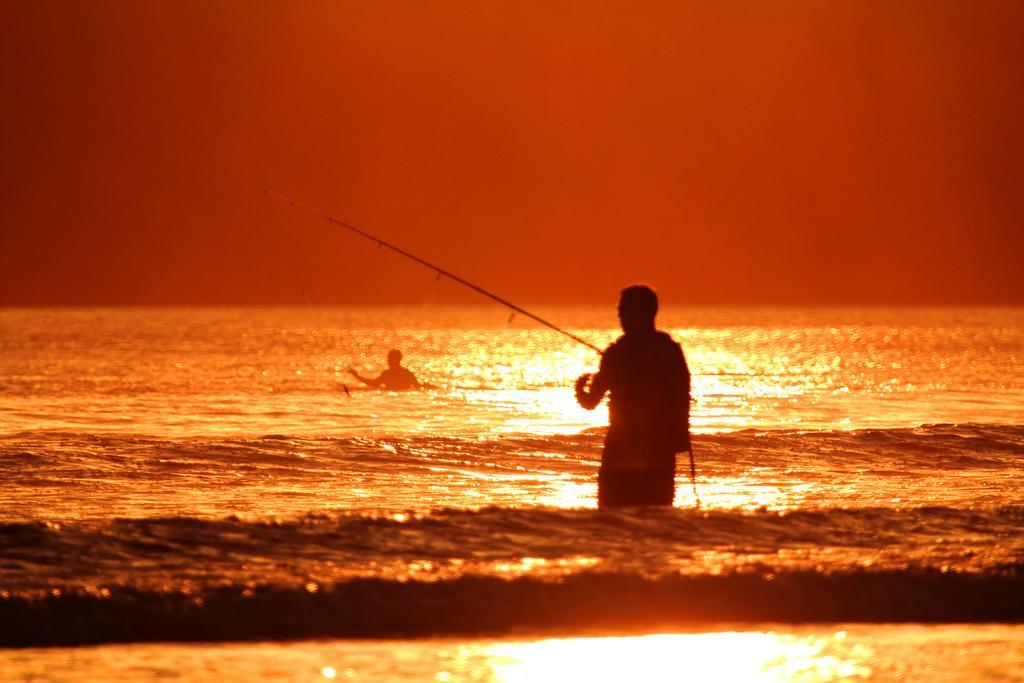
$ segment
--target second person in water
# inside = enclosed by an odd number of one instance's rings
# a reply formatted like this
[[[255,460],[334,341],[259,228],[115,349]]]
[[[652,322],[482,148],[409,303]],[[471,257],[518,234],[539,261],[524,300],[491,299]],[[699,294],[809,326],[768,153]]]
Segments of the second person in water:
[[[392,391],[400,391],[423,388],[423,386],[411,371],[401,365],[402,353],[397,349],[392,349],[387,356],[388,368],[375,378],[364,377],[353,369],[349,370],[350,374],[358,380],[371,388],[377,388]]]

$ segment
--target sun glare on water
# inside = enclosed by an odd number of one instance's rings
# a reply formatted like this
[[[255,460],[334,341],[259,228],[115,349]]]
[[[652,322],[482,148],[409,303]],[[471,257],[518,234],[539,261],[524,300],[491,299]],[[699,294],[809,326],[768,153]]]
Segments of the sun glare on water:
[[[747,682],[853,680],[870,677],[871,671],[867,664],[873,653],[866,646],[847,643],[844,631],[811,638],[768,632],[730,632],[687,634],[660,634],[643,636],[555,639],[532,642],[496,644],[479,651],[467,646],[460,653],[471,660],[484,653],[493,681],[504,683],[583,681],[589,682],[642,680],[651,683],[686,680]]]

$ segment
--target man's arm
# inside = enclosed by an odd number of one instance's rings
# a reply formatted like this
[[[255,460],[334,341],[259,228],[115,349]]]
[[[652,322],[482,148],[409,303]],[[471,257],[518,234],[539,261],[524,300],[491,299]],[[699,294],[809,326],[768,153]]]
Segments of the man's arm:
[[[365,377],[361,375],[354,369],[349,369],[349,373],[355,378],[364,384],[372,388],[377,388],[381,383],[383,375],[382,375],[375,379]]]
[[[575,385],[575,393],[578,403],[584,408],[588,410],[593,410],[601,401],[609,388],[606,377],[600,371],[595,375],[585,373],[578,378]]]
[[[677,440],[675,447],[677,452],[689,451],[691,447],[690,439],[691,375],[684,354],[679,346],[679,361],[680,367],[676,377],[678,390],[677,407],[680,422]]]

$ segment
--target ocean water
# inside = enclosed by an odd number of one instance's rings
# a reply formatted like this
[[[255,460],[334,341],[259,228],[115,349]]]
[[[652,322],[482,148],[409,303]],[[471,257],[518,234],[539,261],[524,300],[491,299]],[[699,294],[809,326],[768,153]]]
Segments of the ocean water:
[[[617,671],[633,654],[654,662],[680,650],[713,667],[700,652],[745,653],[738,680],[1023,680],[1024,591],[1024,309],[667,309],[658,320],[682,344],[694,377],[693,419],[699,510],[681,457],[675,508],[597,511],[595,479],[608,412],[579,409],[570,390],[577,374],[596,369],[597,354],[557,334],[488,305],[452,307],[0,309],[0,642],[12,649],[0,650],[0,679],[123,680],[170,675],[199,680],[238,665],[247,679],[541,680],[569,661],[606,662],[588,676]],[[613,308],[560,307],[537,311],[602,347],[618,336]],[[346,371],[378,372],[394,346],[429,389],[401,394],[361,389]],[[235,643],[186,646],[172,641]]]

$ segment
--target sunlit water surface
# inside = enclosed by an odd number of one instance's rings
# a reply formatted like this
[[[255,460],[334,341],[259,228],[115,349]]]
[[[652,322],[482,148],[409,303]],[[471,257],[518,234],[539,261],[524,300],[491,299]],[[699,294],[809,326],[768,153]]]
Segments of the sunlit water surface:
[[[315,641],[284,644],[160,645],[109,646],[50,650],[0,651],[0,676],[9,681],[92,681],[99,670],[106,681],[169,680],[207,681],[258,680],[316,683],[335,681],[472,681],[502,683],[538,683],[643,681],[650,683],[686,681],[768,682],[895,681],[999,682],[1024,680],[1024,626],[986,626],[851,625],[822,627],[767,626],[762,630],[739,629],[680,634],[494,641]]]
[[[0,486],[6,519],[75,519],[178,514],[292,516],[312,511],[539,505],[591,508],[607,410],[588,412],[577,406],[570,387],[579,373],[596,369],[596,354],[549,330],[506,316],[498,306],[197,309],[0,310],[0,451],[16,476]],[[693,423],[704,507],[778,510],[825,506],[1015,504],[1020,480],[1006,467],[1005,452],[974,451],[1007,437],[966,425],[1020,425],[1024,400],[1024,311],[1017,309],[667,309],[659,320],[683,344],[694,379]],[[429,390],[399,393],[360,390],[347,369],[377,372],[391,347],[398,347]],[[541,308],[540,313],[603,346],[619,335],[612,308]],[[976,459],[974,468],[937,483],[948,463],[934,456],[939,451]],[[691,486],[681,477],[678,498],[693,504]],[[906,431],[929,423],[948,426],[918,434]]]
[[[165,593],[196,597],[226,586],[244,602],[258,585],[309,592],[361,576],[399,584],[411,579],[442,583],[470,576],[554,578],[611,571],[637,577],[801,570],[813,577],[841,570],[897,572],[883,588],[898,591],[903,571],[963,571],[983,576],[1024,564],[1024,312],[1020,309],[668,309],[660,321],[683,345],[693,374],[699,513],[684,458],[680,464],[675,511],[603,513],[593,510],[606,410],[583,411],[570,391],[577,374],[596,369],[597,355],[555,333],[508,317],[498,307],[0,310],[0,544],[0,600],[25,594],[57,601],[68,591],[115,599],[129,588],[159,603]],[[0,680],[136,680],[150,678],[284,680],[1022,680],[1024,633],[1016,626],[771,627],[682,634],[505,641],[337,641],[241,645],[138,645],[0,652]],[[393,346],[430,389],[402,394],[360,390],[347,369],[375,373]],[[538,312],[603,347],[618,335],[613,308],[544,308]],[[49,607],[31,613],[45,626]]]
[[[507,320],[499,306],[474,307],[345,307],[333,308],[0,310],[0,413],[4,433],[43,429],[166,436],[415,434],[464,435],[572,433],[606,423],[606,412],[581,410],[572,398],[571,383],[581,372],[595,370],[598,358],[592,351],[529,321]],[[683,344],[694,379],[694,428],[701,433],[751,428],[818,429],[912,426],[925,423],[1019,422],[1024,376],[1019,367],[1024,346],[1024,311],[1017,309],[667,309],[658,321]],[[401,348],[408,366],[435,389],[408,395],[360,391],[348,399],[341,386],[358,387],[346,369],[378,371],[389,348]],[[538,310],[601,347],[619,335],[613,308],[572,308]]]

